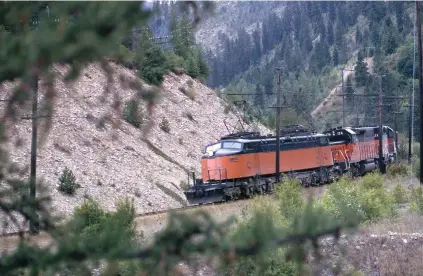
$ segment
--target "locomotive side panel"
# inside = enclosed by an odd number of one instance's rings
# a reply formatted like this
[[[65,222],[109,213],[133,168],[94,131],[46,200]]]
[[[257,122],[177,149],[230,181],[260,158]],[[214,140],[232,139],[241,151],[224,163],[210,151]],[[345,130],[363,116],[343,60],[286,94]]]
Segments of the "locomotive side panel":
[[[331,154],[330,147],[323,147],[302,149],[282,151],[280,153],[280,172],[286,172],[311,169],[316,168],[322,166],[333,166],[333,159],[331,158]],[[264,152],[259,155],[259,159],[261,174],[266,175],[275,174],[275,152]]]
[[[218,180],[222,180],[244,178],[260,174],[260,167],[258,163],[257,165],[258,158],[256,157],[257,153],[251,153],[249,154],[237,154],[212,158],[203,159],[202,162],[205,165],[202,165],[202,175],[203,181]]]

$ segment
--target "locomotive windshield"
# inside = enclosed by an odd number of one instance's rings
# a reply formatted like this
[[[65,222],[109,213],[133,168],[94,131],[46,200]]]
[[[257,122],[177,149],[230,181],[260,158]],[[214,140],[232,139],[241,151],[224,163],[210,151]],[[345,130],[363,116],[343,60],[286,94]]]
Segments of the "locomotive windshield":
[[[204,153],[210,156],[213,156],[215,152],[221,149],[234,150],[242,150],[243,148],[243,143],[235,141],[223,141],[225,142],[218,143],[211,145],[207,146]]]
[[[227,149],[242,149],[243,144],[240,142],[232,141],[229,141],[221,143],[223,144],[222,148]]]

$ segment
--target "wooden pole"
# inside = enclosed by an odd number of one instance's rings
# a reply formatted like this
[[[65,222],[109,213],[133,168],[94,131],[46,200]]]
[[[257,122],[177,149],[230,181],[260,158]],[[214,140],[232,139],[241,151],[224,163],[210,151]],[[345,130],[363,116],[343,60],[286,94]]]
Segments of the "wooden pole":
[[[276,168],[275,167],[276,175],[276,183],[279,183],[280,179],[280,118],[281,102],[280,104],[281,98],[280,92],[281,76],[281,69],[277,68],[278,75],[277,80],[277,96],[276,117],[276,160],[275,164]]]
[[[419,68],[418,72],[419,76],[419,80],[420,108],[420,142],[422,145],[423,139],[423,107],[422,109],[423,103],[423,87],[422,66],[422,44],[421,29],[420,8],[419,1],[416,1],[416,19],[418,39],[418,48]],[[420,147],[420,168],[422,168],[423,168],[423,147]],[[423,184],[423,176],[422,169],[420,171],[420,184]]]
[[[38,76],[36,75],[31,77],[31,87],[33,92],[32,109],[32,129],[31,152],[30,177],[30,200],[34,203],[36,199],[36,171],[37,149],[37,117],[38,95]],[[30,232],[34,234],[38,233],[38,221],[36,212],[34,209],[33,213],[33,217],[30,221]]]

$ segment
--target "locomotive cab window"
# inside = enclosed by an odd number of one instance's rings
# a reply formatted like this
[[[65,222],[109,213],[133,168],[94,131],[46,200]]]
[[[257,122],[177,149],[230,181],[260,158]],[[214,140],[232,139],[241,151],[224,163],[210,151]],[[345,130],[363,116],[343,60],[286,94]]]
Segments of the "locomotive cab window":
[[[225,149],[242,149],[243,147],[243,143],[234,141],[226,141],[228,142],[223,142],[222,144],[222,148]]]

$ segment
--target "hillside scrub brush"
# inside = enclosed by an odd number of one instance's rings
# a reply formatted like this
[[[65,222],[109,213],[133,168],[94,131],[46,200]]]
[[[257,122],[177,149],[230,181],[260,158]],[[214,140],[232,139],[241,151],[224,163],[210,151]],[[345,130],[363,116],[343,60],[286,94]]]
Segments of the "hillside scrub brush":
[[[167,133],[171,132],[170,131],[170,125],[169,121],[165,118],[163,117],[159,124],[160,129]]]
[[[124,120],[138,129],[141,125],[142,121],[142,116],[140,111],[139,110],[139,104],[136,100],[132,99],[125,103],[124,110]]]
[[[72,171],[66,167],[63,171],[61,177],[60,175],[58,186],[58,190],[65,193],[69,195],[73,195],[80,186],[76,181],[76,179]]]

